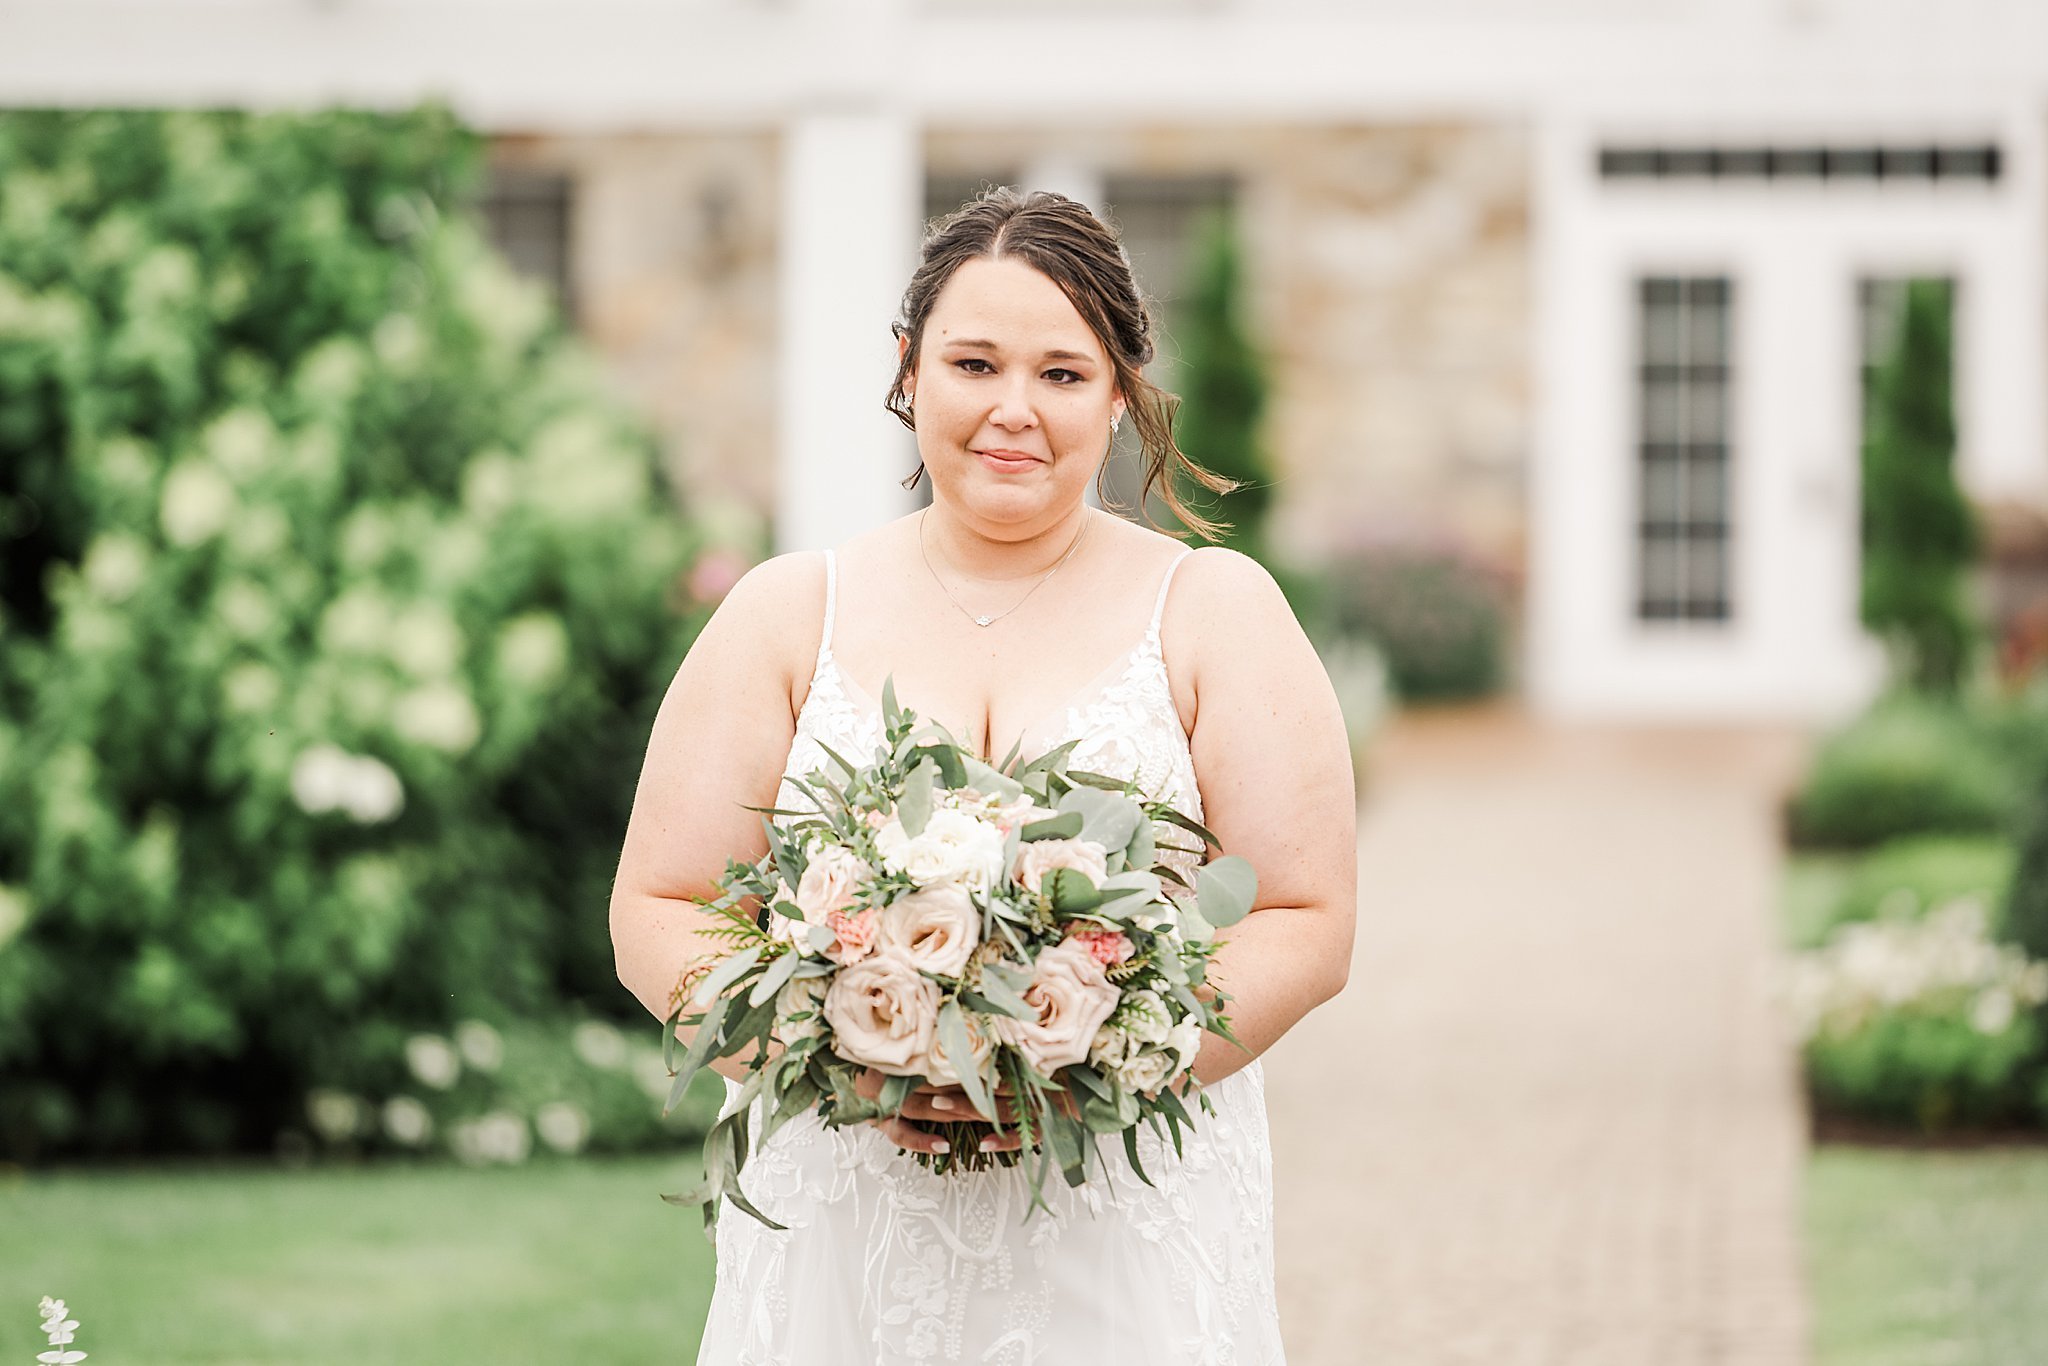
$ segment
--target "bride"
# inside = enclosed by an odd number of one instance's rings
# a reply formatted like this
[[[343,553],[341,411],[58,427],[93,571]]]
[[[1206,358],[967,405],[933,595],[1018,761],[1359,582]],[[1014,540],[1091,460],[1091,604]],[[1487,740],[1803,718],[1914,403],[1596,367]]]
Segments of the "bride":
[[[1003,188],[972,201],[931,231],[905,296],[888,408],[914,430],[932,505],[823,551],[782,554],[754,568],[726,597],[683,661],[656,717],[610,906],[620,979],[659,1018],[685,963],[712,948],[691,897],[708,896],[727,859],[765,851],[756,806],[805,806],[784,778],[824,764],[820,745],[864,757],[881,736],[877,697],[887,676],[904,704],[996,761],[1018,740],[1024,760],[1073,739],[1073,767],[1130,777],[1202,822],[1260,875],[1255,911],[1226,932],[1213,969],[1242,1048],[1206,1035],[1191,1072],[1210,1103],[1180,1155],[1142,1128],[1143,1185],[1116,1143],[1103,1145],[1103,1173],[1077,1190],[1050,1184],[1051,1211],[1029,1214],[1023,1167],[933,1175],[912,1157],[941,1143],[933,1125],[973,1117],[957,1088],[920,1087],[899,1117],[829,1131],[808,1115],[781,1128],[746,1166],[741,1184],[783,1232],[728,1210],[718,1226],[716,1280],[699,1366],[884,1366],[928,1362],[1007,1366],[1271,1366],[1284,1360],[1273,1285],[1271,1162],[1259,1055],[1348,978],[1355,904],[1354,798],[1347,740],[1331,685],[1274,581],[1257,562],[1221,546],[1196,550],[1084,502],[1126,413],[1143,437],[1147,479],[1190,527],[1214,530],[1177,500],[1172,475],[1227,489],[1175,448],[1171,399],[1141,374],[1153,353],[1152,322],[1116,234],[1082,205],[1055,194]],[[745,1062],[722,1060],[730,1106]]]

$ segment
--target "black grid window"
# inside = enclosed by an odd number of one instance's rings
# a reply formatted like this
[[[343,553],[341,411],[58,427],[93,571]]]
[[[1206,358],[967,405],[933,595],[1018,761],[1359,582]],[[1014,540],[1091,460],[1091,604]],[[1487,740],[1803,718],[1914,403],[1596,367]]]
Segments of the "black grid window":
[[[1728,620],[1731,615],[1731,493],[1730,460],[1732,282],[1724,277],[1649,277],[1638,280],[1638,541],[1636,611],[1640,620]]]
[[[571,267],[571,184],[567,174],[512,167],[491,167],[478,204],[490,240],[518,273],[550,286],[565,317],[573,320],[576,314]]]

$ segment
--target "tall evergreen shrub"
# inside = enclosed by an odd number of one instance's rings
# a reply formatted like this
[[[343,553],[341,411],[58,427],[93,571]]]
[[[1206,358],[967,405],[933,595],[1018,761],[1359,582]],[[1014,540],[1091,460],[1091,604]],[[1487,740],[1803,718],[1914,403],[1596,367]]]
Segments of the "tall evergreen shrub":
[[[481,144],[438,105],[402,115],[18,111],[0,116],[0,1154],[260,1146],[299,1112],[310,1085],[374,1089],[395,1070],[406,1033],[461,1018],[545,1014],[573,996],[618,1009],[605,923],[608,891],[647,721],[696,620],[670,592],[692,544],[656,482],[653,438],[611,399],[536,287],[517,280],[490,252],[464,209],[482,170]]]
[[[1979,544],[1974,518],[1953,474],[1955,431],[1952,403],[1952,286],[1941,279],[1917,279],[1907,285],[1903,320],[1896,346],[1873,374],[1862,463],[1862,622],[1888,642],[1900,679],[1926,691],[1952,696],[1964,677],[1977,630],[1964,601],[1965,574]]]
[[[1182,401],[1176,421],[1177,442],[1199,465],[1243,483],[1242,487],[1202,510],[1233,522],[1223,543],[1265,560],[1264,524],[1272,502],[1272,474],[1259,433],[1268,388],[1262,362],[1243,316],[1241,250],[1233,214],[1219,209],[1204,215],[1196,235],[1195,262],[1188,294],[1175,315],[1174,332],[1182,360],[1180,386]],[[1196,487],[1189,495],[1213,501],[1216,496]]]

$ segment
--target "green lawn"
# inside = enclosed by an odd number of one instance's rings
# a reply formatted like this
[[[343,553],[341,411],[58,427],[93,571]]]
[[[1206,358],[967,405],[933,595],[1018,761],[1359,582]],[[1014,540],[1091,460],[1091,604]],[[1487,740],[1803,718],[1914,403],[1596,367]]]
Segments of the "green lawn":
[[[1806,1235],[1814,1318],[1814,1366],[2037,1366],[2048,1359],[2048,1148],[1929,1151],[1824,1145],[1816,1149],[1807,1170]]]
[[[698,1212],[663,1204],[659,1192],[680,1190],[697,1176],[691,1159],[611,1159],[474,1170],[452,1165],[372,1165],[291,1171],[270,1167],[171,1167],[0,1176],[0,1362],[30,1362],[45,1348],[36,1306],[45,1293],[68,1301],[89,1366],[419,1363],[687,1363],[693,1361],[711,1286],[711,1255]]]

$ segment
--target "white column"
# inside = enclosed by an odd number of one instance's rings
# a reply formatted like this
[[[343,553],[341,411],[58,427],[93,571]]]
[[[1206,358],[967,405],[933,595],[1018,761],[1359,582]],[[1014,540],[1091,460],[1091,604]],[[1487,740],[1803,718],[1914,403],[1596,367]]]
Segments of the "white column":
[[[1105,180],[1100,168],[1094,163],[1071,157],[1052,155],[1035,159],[1023,171],[1021,188],[1027,190],[1046,190],[1058,193],[1087,206],[1099,214],[1104,211],[1106,199]]]
[[[889,327],[916,262],[922,195],[922,158],[917,122],[900,110],[853,103],[798,113],[784,126],[781,183],[776,546],[779,551],[828,547],[912,509],[915,497],[898,485],[916,466],[915,440],[882,406],[897,352]]]

